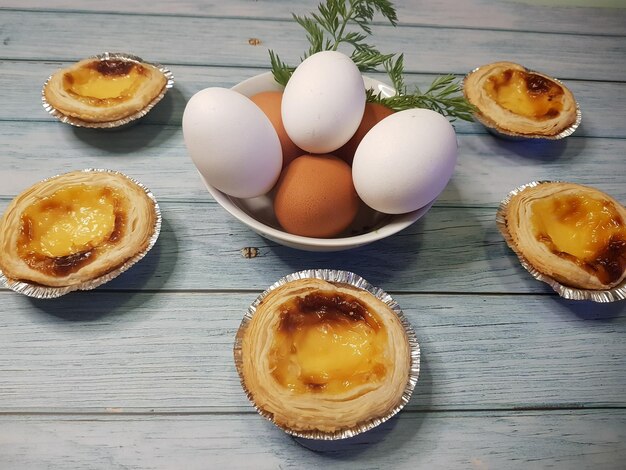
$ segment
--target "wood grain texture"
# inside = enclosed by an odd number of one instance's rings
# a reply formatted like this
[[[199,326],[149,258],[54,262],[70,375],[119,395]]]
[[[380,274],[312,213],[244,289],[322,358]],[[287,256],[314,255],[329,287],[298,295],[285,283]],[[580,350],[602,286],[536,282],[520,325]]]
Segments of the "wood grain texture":
[[[406,230],[370,245],[349,251],[325,253],[304,252],[276,244],[258,235],[230,216],[218,204],[162,203],[163,225],[159,239],[148,256],[126,273],[100,288],[106,290],[238,290],[247,289],[262,290],[286,274],[304,269],[327,268],[349,270],[379,284],[386,283],[387,289],[397,292],[553,294],[552,289],[531,277],[520,264],[514,253],[509,249],[495,225],[495,209],[468,208],[452,209],[435,207],[422,219]],[[253,259],[244,257],[241,250],[247,247],[255,247],[259,254]]]
[[[493,219],[498,202],[514,187],[534,180],[557,179],[592,185],[626,203],[626,112],[626,9],[547,7],[512,1],[485,0],[397,1],[400,24],[396,29],[377,19],[371,42],[385,52],[405,52],[408,85],[427,86],[437,74],[454,73],[459,78],[478,65],[506,59],[560,78],[572,89],[583,110],[583,124],[572,137],[556,143],[508,141],[491,136],[479,123],[456,123],[460,157],[452,180],[426,217],[399,234],[365,247],[341,253],[307,253],[270,243],[231,217],[209,196],[186,152],[180,124],[185,104],[194,93],[209,86],[229,86],[269,69],[268,48],[295,65],[307,46],[303,30],[292,21],[290,13],[309,13],[319,1],[237,0],[222,2],[211,0],[78,2],[71,0],[3,0],[0,11],[0,212],[18,192],[42,178],[80,168],[108,168],[122,171],[146,184],[160,201],[163,217],[162,236],[148,256],[126,273],[93,292],[74,293],[53,301],[34,300],[0,288],[0,469],[133,468],[390,468],[411,469],[622,468],[626,455],[626,302],[605,305],[562,300],[547,286],[534,280],[521,266],[498,232]],[[421,375],[411,402],[400,415],[373,432],[311,452],[257,415],[242,391],[232,358],[233,338],[245,310],[261,291],[286,274],[311,267],[351,270],[394,295],[415,329],[422,351]],[[127,51],[170,66],[177,85],[140,124],[119,132],[96,132],[60,124],[44,112],[40,102],[42,82],[55,70],[77,60],[104,51]],[[244,258],[241,249],[257,247],[258,257]]]
[[[183,462],[186,469],[224,468],[255,468],[262,469],[293,468],[374,469],[392,466],[396,469],[437,469],[464,468],[480,470],[504,468],[511,470],[533,468],[622,470],[626,452],[623,442],[626,437],[626,411],[596,411],[560,412],[404,413],[371,432],[347,441],[314,446],[312,452],[310,442],[294,440],[256,415],[168,416],[70,416],[0,416],[0,426],[11,431],[0,442],[0,465],[6,468],[52,469],[81,468],[164,469],[179,468]]]
[[[168,92],[164,100],[141,121],[146,124],[179,126],[187,100],[197,92],[208,87],[230,87],[257,74],[266,72],[270,59],[266,59],[265,68],[189,66],[177,65],[171,67],[176,83],[174,88]],[[6,60],[0,62],[0,88],[13,91],[4,98],[3,105],[0,109],[0,120],[27,121],[56,120],[44,111],[40,101],[41,88],[47,77],[60,68],[69,66],[71,62],[26,62]],[[623,111],[626,107],[626,82],[603,82],[570,80],[566,84],[574,94],[580,105],[583,113],[582,125],[577,130],[575,136],[626,138],[626,130],[622,124]],[[424,91],[437,75],[427,74],[406,74],[406,83],[410,90],[416,85]],[[480,124],[455,121],[456,132],[464,134],[483,134],[487,132]],[[381,73],[368,73],[367,75],[389,83],[388,77]]]
[[[4,351],[0,358],[0,412],[77,411],[105,412],[108,408],[123,411],[215,412],[252,410],[239,384],[232,353],[235,333],[247,308],[259,292],[153,293],[116,293],[98,292],[71,294],[55,301],[33,300],[7,292],[0,293],[4,311],[0,339]],[[590,312],[588,305],[546,296],[455,295],[394,295],[416,332],[422,352],[420,377],[409,410],[506,409],[537,407],[626,407],[626,364],[623,338],[626,333],[626,305],[605,305]],[[369,280],[383,288],[396,285],[394,280],[373,278]]]
[[[463,28],[498,29],[602,35],[625,35],[626,10],[601,8],[572,8],[565,6],[548,7],[527,2],[504,2],[496,0],[465,0],[461,3],[454,0],[411,0],[392,2],[396,7],[400,25],[441,26]],[[149,3],[118,0],[105,2],[85,1],[78,4],[72,0],[4,0],[2,6],[7,8],[43,10],[106,12],[176,16],[230,16],[243,18],[290,19],[292,13],[303,15],[316,10],[319,0],[304,0],[296,2],[284,0],[264,0],[260,1],[238,0],[223,1],[207,0],[187,0],[174,3],[164,0],[153,1]],[[593,6],[594,2],[589,1],[589,7]]]
[[[2,210],[9,200],[37,181],[58,174],[82,168],[106,168],[124,172],[148,186],[160,201],[212,201],[187,153],[180,127],[149,126],[140,124],[125,130],[106,133],[73,127],[55,122],[22,123],[0,120],[2,167],[10,177],[0,178],[0,205]],[[439,206],[481,206],[495,209],[503,198],[517,186],[536,180],[567,180],[596,187],[610,194],[622,202],[626,201],[626,172],[617,170],[614,165],[616,156],[626,154],[626,139],[595,138],[591,141],[574,136],[562,141],[553,142],[504,140],[487,134],[458,134],[459,158],[451,181],[435,203]]]
[[[80,13],[59,14],[46,12],[36,12],[26,15],[20,12],[3,10],[5,44],[0,51],[0,59],[76,61],[104,51],[133,53],[147,60],[173,65],[267,66],[267,48],[274,50],[289,63],[297,63],[308,45],[302,30],[295,22],[284,20],[265,21],[252,19],[179,17],[175,22],[163,16],[132,16]],[[390,26],[373,26],[375,44],[382,51],[404,53],[406,72],[464,74],[477,66],[499,60],[509,60],[563,79],[619,81],[623,79],[626,42],[612,37],[587,35],[422,27],[394,28]],[[249,45],[249,38],[260,39],[262,47]],[[106,23],[106,34],[92,34],[101,28]],[[168,44],[156,51],[154,44]]]

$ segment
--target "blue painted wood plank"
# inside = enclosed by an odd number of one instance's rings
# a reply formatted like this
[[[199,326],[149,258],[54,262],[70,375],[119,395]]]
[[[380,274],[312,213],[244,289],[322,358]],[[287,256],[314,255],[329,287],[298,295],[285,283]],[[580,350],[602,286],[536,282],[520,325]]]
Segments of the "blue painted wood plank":
[[[0,371],[0,414],[43,412],[106,412],[109,408],[129,412],[201,412],[206,413],[249,412],[253,410],[239,384],[232,353],[235,334],[245,312],[260,292],[175,292],[167,291],[75,293],[55,300],[33,300],[11,292],[0,292],[2,309]],[[403,294],[394,292],[397,283],[392,274],[385,277],[359,272],[380,288],[391,291],[415,330],[422,352],[420,377],[409,410],[462,410],[534,408],[626,407],[626,361],[623,338],[626,333],[626,304],[594,305],[538,295],[461,295]],[[276,279],[259,265],[256,276],[269,287]],[[228,275],[223,265],[206,266],[205,273],[216,270]],[[417,269],[413,275],[418,278],[424,275]],[[232,276],[237,267],[228,269]]]
[[[170,64],[195,65],[268,66],[267,48],[275,50],[285,61],[296,64],[308,45],[303,32],[295,22],[280,20],[273,21],[182,17],[172,21],[166,17],[149,17],[80,13],[59,14],[43,12],[26,13],[7,10],[3,12],[5,44],[0,51],[1,59],[58,60],[75,60],[106,51],[123,51],[138,55],[147,60]],[[413,27],[394,28],[390,26],[374,26],[372,42],[383,52],[405,53],[405,70],[418,73],[466,73],[479,65],[500,60],[509,60],[563,79],[608,80],[623,81],[626,52],[626,42],[614,37],[489,30]],[[92,34],[105,24],[107,34]],[[261,45],[250,45],[249,38],[260,39]],[[168,46],[156,50],[154,44],[164,44]]]
[[[41,88],[46,78],[56,70],[71,65],[67,62],[42,62],[0,61],[0,88],[12,91],[4,96],[3,105],[0,109],[0,120],[30,121],[35,120],[54,120],[44,110],[40,102]],[[230,87],[257,74],[267,72],[267,68],[214,67],[203,66],[171,66],[176,82],[175,86],[166,97],[142,122],[158,125],[180,125],[185,105],[191,96],[202,89],[213,86]],[[566,83],[573,92],[581,107],[583,114],[582,124],[576,132],[576,137],[585,136],[621,138],[626,137],[626,130],[623,125],[626,106],[626,82],[603,82],[571,80]],[[409,89],[416,85],[424,90],[438,75],[414,74],[406,74],[406,82]],[[470,124],[463,121],[456,121],[455,126],[458,133],[469,133],[486,134],[486,130],[478,123]],[[366,74],[389,84],[388,76],[380,73]]]
[[[509,249],[495,225],[495,209],[435,207],[414,225],[391,237],[357,249],[340,252],[321,253],[305,252],[281,246],[254,233],[215,204],[161,203],[163,224],[159,240],[148,256],[122,276],[105,285],[101,289],[130,290],[153,289],[180,290],[220,290],[263,289],[277,278],[301,269],[326,268],[342,269],[358,273],[377,282],[389,281],[389,289],[399,292],[474,293],[525,293],[554,294],[549,287],[531,277],[520,264],[514,253]],[[257,248],[258,255],[251,259],[244,257],[241,251],[248,247]]]
[[[162,236],[153,251],[137,266],[99,290],[42,302],[0,289],[0,468],[170,468],[243,467],[253,462],[260,468],[363,468],[622,468],[625,456],[626,362],[624,358],[625,302],[603,305],[562,300],[524,271],[495,228],[493,217],[497,203],[512,187],[537,179],[565,179],[599,187],[626,202],[625,134],[626,9],[549,7],[491,0],[397,1],[401,26],[393,29],[378,20],[373,41],[382,51],[405,52],[409,83],[425,86],[435,75],[451,72],[461,76],[478,65],[496,60],[511,60],[563,79],[571,87],[583,108],[583,124],[574,137],[552,145],[504,141],[488,135],[477,123],[457,125],[460,157],[453,180],[427,216],[402,233],[368,247],[336,254],[303,253],[265,241],[225,213],[205,191],[185,151],[179,124],[187,98],[205,86],[228,86],[268,68],[268,47],[294,63],[307,47],[302,30],[289,19],[291,11],[306,13],[318,2],[188,0],[184,2],[78,2],[67,0],[5,0],[0,7],[0,211],[15,194],[39,179],[78,168],[101,167],[121,170],[147,184],[160,199],[164,218]],[[289,272],[316,266],[353,270],[394,295],[416,330],[422,349],[422,372],[413,398],[406,410],[379,430],[330,452],[310,453],[256,414],[242,392],[231,356],[234,334],[245,309],[261,290]],[[57,67],[104,50],[125,50],[172,66],[177,86],[143,123],[119,133],[100,133],[74,129],[51,120],[40,107],[40,84]],[[241,248],[259,247],[257,258],[243,258]]]
[[[433,469],[467,468],[480,470],[498,468],[515,469],[538,468],[570,469],[599,468],[610,470],[622,470],[626,452],[623,442],[626,437],[626,413],[622,410],[591,410],[587,411],[534,413],[530,412],[488,413],[404,413],[372,432],[350,440],[322,446],[294,440],[256,415],[116,416],[113,412],[108,416],[0,416],[0,425],[12,431],[0,441],[0,465],[6,468],[34,469],[43,468],[111,468],[142,469],[179,468],[182,464],[187,469],[226,468],[315,468],[352,469],[356,468]],[[315,452],[300,444],[323,450]]]
[[[587,1],[587,8],[573,8],[565,2],[555,2],[551,7],[540,2],[489,0],[467,0],[460,2],[453,0],[423,1],[392,1],[396,8],[400,25],[444,26],[462,28],[501,29],[603,35],[626,35],[626,10],[613,8],[591,8],[600,4],[596,1]],[[291,19],[291,13],[302,15],[316,10],[319,0],[304,0],[297,2],[286,0],[263,0],[259,1],[231,0],[227,2],[211,0],[191,0],[173,3],[165,1],[133,1],[116,0],[105,2],[84,2],[78,3],[74,0],[4,0],[2,6],[6,8],[39,10],[80,11],[125,13],[139,15],[193,16],[252,18],[274,18]],[[378,22],[382,22],[382,17],[377,17]]]
[[[76,128],[57,122],[39,122],[25,123],[0,121],[0,150],[2,157],[0,176],[0,210],[4,210],[9,200],[37,181],[61,173],[84,168],[106,168],[124,172],[148,186],[160,201],[213,203],[186,151],[181,128],[139,124],[123,131],[109,132]],[[478,206],[495,209],[508,192],[520,185],[536,180],[552,179],[567,180],[596,187],[607,192],[622,202],[626,201],[626,176],[620,156],[626,154],[626,139],[601,138],[587,139],[574,136],[559,142],[520,142],[505,140],[484,134],[459,134],[457,138],[459,146],[459,158],[451,181],[435,203],[439,206],[456,207]]]

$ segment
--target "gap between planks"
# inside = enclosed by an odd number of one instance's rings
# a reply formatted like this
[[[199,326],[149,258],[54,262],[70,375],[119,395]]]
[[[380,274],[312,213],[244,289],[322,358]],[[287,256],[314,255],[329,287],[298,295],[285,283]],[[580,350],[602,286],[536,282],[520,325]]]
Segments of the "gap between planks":
[[[102,287],[97,289],[89,291],[83,291],[98,295],[125,294],[163,294],[174,295],[172,294],[187,295],[226,294],[230,295],[245,294],[261,294],[265,289],[156,289],[107,289]],[[464,296],[501,297],[505,296],[526,297],[558,297],[558,295],[552,292],[477,292],[471,293],[460,291],[452,291],[443,293],[440,291],[400,291],[388,290],[387,293],[394,296],[420,295],[437,297]],[[5,294],[14,294],[13,290],[3,287],[0,290],[0,295]]]
[[[140,410],[126,410],[119,408],[112,408],[107,410],[83,410],[65,411],[51,410],[47,411],[37,410],[9,411],[0,411],[0,417],[13,416],[131,416],[220,416],[257,415],[257,410],[199,410],[195,411],[191,410],[181,411],[170,410],[156,411],[152,409]],[[533,414],[537,412],[590,411],[626,410],[626,406],[588,406],[575,403],[571,404],[561,404],[523,407],[501,408],[453,408],[425,410],[404,409],[399,413],[412,415],[427,414],[444,414],[461,413],[471,415],[479,415],[492,413],[499,415],[522,415],[526,413]]]

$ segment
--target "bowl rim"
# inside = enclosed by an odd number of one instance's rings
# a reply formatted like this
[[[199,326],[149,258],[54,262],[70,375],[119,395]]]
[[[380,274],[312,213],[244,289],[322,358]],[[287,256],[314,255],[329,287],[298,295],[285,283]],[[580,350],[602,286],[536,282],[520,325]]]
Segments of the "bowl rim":
[[[347,237],[331,238],[319,238],[290,234],[259,221],[253,217],[231,200],[231,197],[213,187],[207,183],[204,177],[200,175],[209,192],[216,201],[228,212],[251,229],[269,237],[273,240],[283,240],[291,244],[313,247],[346,249],[361,246],[390,236],[411,225],[425,214],[431,207],[434,201],[415,211],[402,214],[390,214],[391,220],[372,231],[357,235]]]

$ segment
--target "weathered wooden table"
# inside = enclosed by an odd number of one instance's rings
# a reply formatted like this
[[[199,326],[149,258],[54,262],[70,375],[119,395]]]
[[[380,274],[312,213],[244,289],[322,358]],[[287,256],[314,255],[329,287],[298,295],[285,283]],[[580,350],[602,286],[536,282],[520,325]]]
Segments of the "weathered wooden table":
[[[493,218],[499,202],[511,189],[533,180],[560,179],[596,186],[626,203],[626,9],[570,7],[484,0],[397,1],[399,26],[376,23],[372,42],[385,52],[404,52],[408,84],[428,85],[435,76],[451,72],[461,77],[475,66],[506,59],[560,78],[572,89],[582,108],[583,123],[573,136],[555,143],[505,141],[493,136],[477,123],[456,122],[460,155],[455,175],[431,211],[409,229],[367,247],[340,253],[309,253],[283,247],[263,239],[232,218],[208,195],[187,155],[182,138],[181,117],[186,102],[196,91],[209,86],[229,86],[269,68],[268,47],[293,64],[308,46],[303,32],[289,14],[312,12],[317,1],[119,1],[103,2],[3,0],[0,6],[0,210],[20,191],[41,179],[75,169],[104,168],[122,171],[147,185],[160,200],[164,226],[156,246],[143,261],[112,282],[94,291],[71,294],[55,300],[35,300],[2,288],[0,294],[0,469],[65,468],[384,468],[624,468],[626,457],[626,303],[599,304],[563,300],[524,271],[498,232]],[[324,452],[312,452],[256,414],[242,391],[232,358],[233,337],[247,307],[261,291],[286,274],[311,267],[351,270],[394,295],[413,325],[422,347],[421,375],[410,404],[395,418],[370,433]],[[57,68],[104,51],[125,51],[168,66],[175,74],[176,86],[140,124],[117,133],[74,128],[52,119],[41,107],[42,82]],[[241,256],[245,247],[258,247],[258,257]]]

